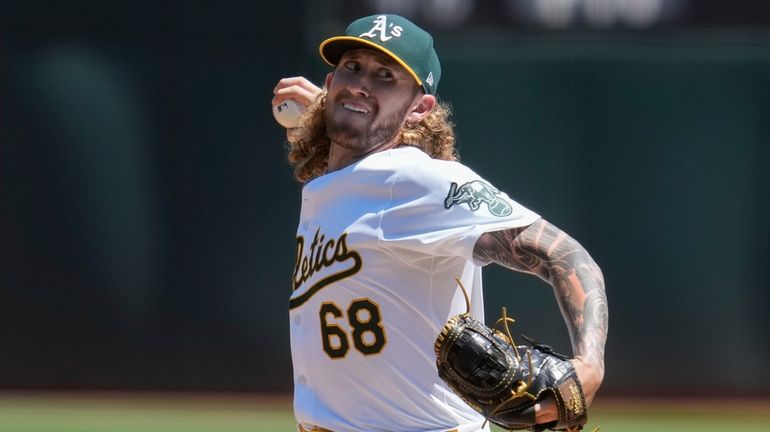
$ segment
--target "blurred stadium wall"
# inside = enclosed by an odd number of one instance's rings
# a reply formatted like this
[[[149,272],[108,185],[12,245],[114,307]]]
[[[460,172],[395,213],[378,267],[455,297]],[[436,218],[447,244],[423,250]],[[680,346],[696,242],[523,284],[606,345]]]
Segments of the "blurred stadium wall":
[[[607,279],[611,316],[605,395],[770,396],[770,291],[766,271],[770,256],[770,180],[770,7],[765,1],[685,0],[333,1],[99,2],[5,1],[0,9],[0,389],[115,389],[289,392],[291,380],[287,311],[299,190],[285,161],[284,136],[268,111],[272,88],[280,77],[302,75],[320,83],[327,70],[317,55],[316,43],[359,15],[389,10],[411,17],[433,31],[444,69],[438,96],[453,104],[463,160],[517,199],[578,238],[598,260]],[[488,317],[505,305],[517,315],[519,331],[568,351],[569,342],[550,288],[531,278],[489,267],[486,284]]]

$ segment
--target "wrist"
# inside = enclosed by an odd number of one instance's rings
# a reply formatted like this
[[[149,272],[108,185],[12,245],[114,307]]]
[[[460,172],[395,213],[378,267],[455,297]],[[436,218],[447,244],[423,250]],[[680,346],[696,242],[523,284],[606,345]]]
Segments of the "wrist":
[[[571,360],[576,372],[578,378],[582,386],[586,401],[586,403],[590,405],[603,381],[604,375],[604,368],[603,364],[596,364],[584,361],[581,357],[577,357]]]

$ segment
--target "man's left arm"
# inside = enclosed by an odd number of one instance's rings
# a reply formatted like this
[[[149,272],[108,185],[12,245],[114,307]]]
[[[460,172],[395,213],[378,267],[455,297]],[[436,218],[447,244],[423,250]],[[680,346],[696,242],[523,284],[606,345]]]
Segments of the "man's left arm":
[[[586,250],[578,242],[556,227],[543,219],[539,219],[528,227],[484,233],[474,247],[474,257],[484,263],[495,263],[511,269],[536,275],[552,286],[570,335],[574,356],[573,363],[584,390],[587,404],[592,401],[604,377],[604,352],[608,329],[608,306],[602,272]]]

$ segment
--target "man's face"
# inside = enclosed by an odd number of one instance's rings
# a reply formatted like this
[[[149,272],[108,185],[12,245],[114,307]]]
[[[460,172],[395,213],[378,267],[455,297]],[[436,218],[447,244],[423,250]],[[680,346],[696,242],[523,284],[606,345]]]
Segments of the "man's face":
[[[348,50],[340,60],[331,79],[327,84],[328,95],[325,116],[328,134],[332,142],[356,154],[365,154],[374,149],[385,147],[393,141],[399,132],[419,92],[419,88],[414,79],[403,67],[388,57],[376,51],[367,49]]]

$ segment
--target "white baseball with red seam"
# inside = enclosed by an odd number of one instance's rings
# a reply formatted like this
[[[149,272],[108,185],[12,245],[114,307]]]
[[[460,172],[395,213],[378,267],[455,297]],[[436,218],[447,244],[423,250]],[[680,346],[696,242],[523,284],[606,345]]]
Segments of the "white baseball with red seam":
[[[279,124],[286,128],[295,128],[299,126],[299,119],[302,113],[306,108],[294,99],[288,99],[272,107],[274,117]]]

